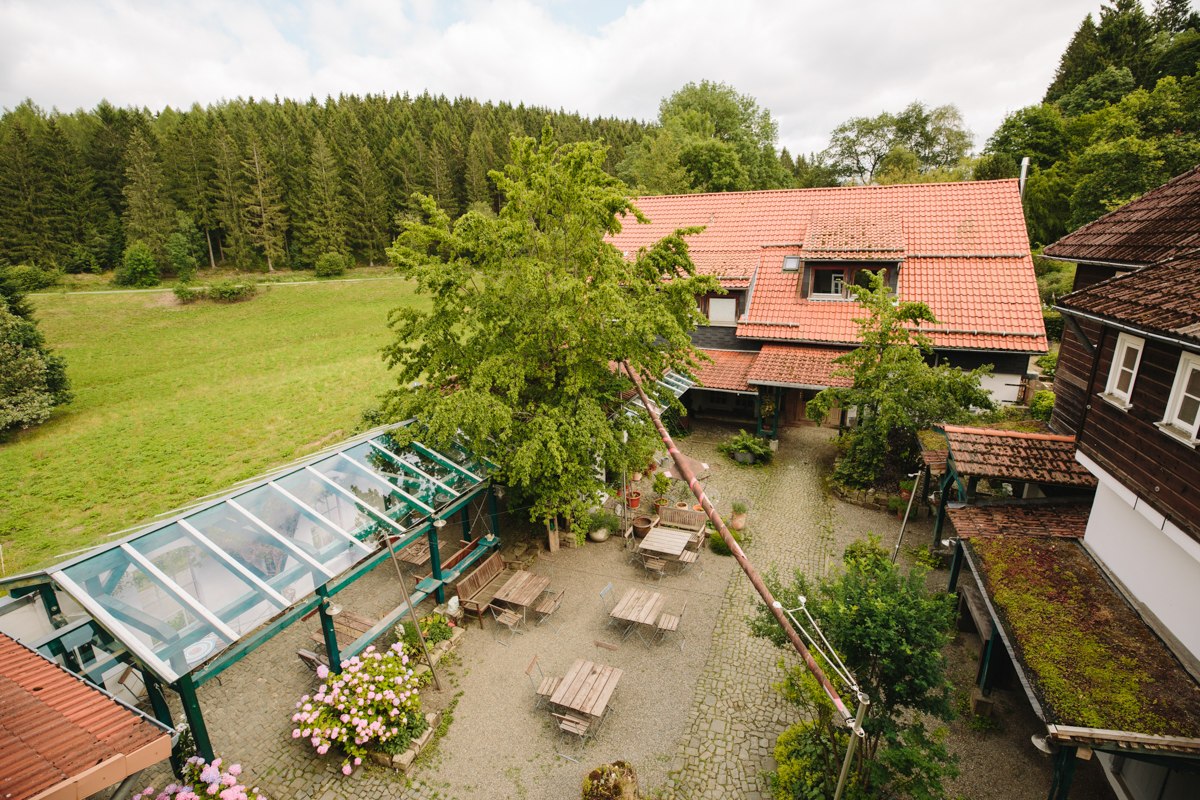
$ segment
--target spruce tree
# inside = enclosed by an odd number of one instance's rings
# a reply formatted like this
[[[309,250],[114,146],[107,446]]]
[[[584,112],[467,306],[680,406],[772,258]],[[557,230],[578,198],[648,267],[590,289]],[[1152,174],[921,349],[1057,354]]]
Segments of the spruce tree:
[[[251,269],[254,259],[243,213],[242,200],[245,190],[241,163],[242,158],[237,144],[228,132],[220,130],[215,137],[214,154],[214,179],[211,185],[211,198],[215,222],[223,233],[219,245],[222,260],[228,259],[238,268]]]
[[[272,165],[266,157],[263,147],[257,139],[249,141],[247,157],[242,162],[245,187],[241,200],[246,232],[251,242],[259,248],[265,257],[268,272],[274,271],[276,264],[282,265],[285,249],[285,238],[287,219],[281,197],[281,190]]]
[[[363,143],[351,156],[346,183],[346,194],[348,198],[348,216],[351,242],[354,250],[372,266],[386,259],[385,249],[390,242],[389,221],[391,217],[386,188],[382,174],[369,147]]]
[[[127,204],[123,219],[126,237],[128,241],[140,240],[147,245],[160,266],[166,262],[165,242],[174,228],[175,208],[167,196],[161,167],[149,136],[139,129],[131,137],[125,159],[127,183],[122,191]]]
[[[1088,78],[1102,70],[1106,66],[1098,36],[1097,29],[1091,14],[1087,14],[1062,56],[1054,78],[1047,90],[1043,102],[1052,103]]]
[[[9,120],[4,130],[0,130],[0,256],[14,264],[26,263],[33,264],[44,260],[49,254],[48,237],[45,215],[48,175],[32,136],[26,124],[20,120]]]
[[[345,204],[341,194],[341,177],[334,155],[322,133],[318,131],[313,143],[306,180],[304,215],[300,223],[304,241],[303,258],[307,265],[313,265],[319,256],[328,253],[346,254],[347,229],[345,215]]]

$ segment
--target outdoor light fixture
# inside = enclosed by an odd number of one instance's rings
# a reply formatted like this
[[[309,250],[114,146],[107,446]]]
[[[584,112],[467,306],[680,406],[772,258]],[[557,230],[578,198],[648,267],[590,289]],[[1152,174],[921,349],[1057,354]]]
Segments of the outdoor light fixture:
[[[328,603],[325,607],[325,615],[332,617],[339,615],[342,611],[342,609],[339,605],[332,603]]]
[[[433,527],[439,530],[439,531],[447,525],[446,519],[439,518],[435,518],[432,523]]]
[[[503,498],[504,496],[505,490],[504,486],[500,485],[494,485],[493,488],[494,494],[496,498]]]
[[[1041,735],[1034,733],[1030,738],[1031,742],[1036,749],[1045,754],[1048,755],[1052,754],[1053,750],[1049,740],[1049,737],[1045,735]]]

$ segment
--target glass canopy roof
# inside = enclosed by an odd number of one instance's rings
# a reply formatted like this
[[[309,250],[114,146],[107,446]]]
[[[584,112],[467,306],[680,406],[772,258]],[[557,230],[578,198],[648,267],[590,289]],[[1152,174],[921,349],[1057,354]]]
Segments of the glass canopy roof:
[[[291,606],[312,596],[316,588],[361,562],[382,547],[384,536],[405,535],[437,515],[439,511],[477,490],[488,476],[487,467],[458,446],[441,453],[416,442],[403,446],[391,435],[395,428],[362,435],[306,461],[143,530],[123,540],[53,568],[48,575],[156,674],[172,683]]]

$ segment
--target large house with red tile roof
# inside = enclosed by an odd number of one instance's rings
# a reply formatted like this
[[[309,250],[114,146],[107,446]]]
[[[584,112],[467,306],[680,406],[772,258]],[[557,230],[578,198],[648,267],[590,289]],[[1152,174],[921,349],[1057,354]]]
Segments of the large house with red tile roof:
[[[1017,180],[959,183],[848,187],[641,197],[635,202],[651,223],[628,222],[610,241],[629,256],[678,228],[702,226],[704,231],[687,239],[697,270],[717,278],[726,293],[698,299],[710,325],[695,332],[694,342],[713,360],[698,371],[699,386],[683,396],[691,413],[752,421],[761,419],[763,406],[774,409],[773,426],[805,422],[805,403],[820,389],[846,383],[833,375],[833,358],[857,346],[860,309],[846,288],[864,280],[863,270],[885,270],[887,281],[901,299],[926,302],[939,322],[921,327],[933,343],[937,360],[966,368],[992,363],[995,372],[984,385],[999,402],[1017,401],[1030,355],[1045,352],[1047,345]]]

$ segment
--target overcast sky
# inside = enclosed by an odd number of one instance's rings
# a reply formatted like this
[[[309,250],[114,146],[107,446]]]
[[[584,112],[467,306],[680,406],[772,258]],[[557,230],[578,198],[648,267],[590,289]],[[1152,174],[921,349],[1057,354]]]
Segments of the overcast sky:
[[[0,0],[0,105],[8,109],[28,97],[44,108],[91,108],[100,100],[159,109],[247,96],[316,97],[342,93],[430,92],[565,108],[586,114],[654,119],[659,101],[688,81],[721,80],[756,98],[779,122],[780,144],[800,153],[823,149],[834,126],[848,118],[899,109],[915,99],[930,105],[957,104],[980,146],[1008,111],[1039,101],[1071,36],[1086,13],[1099,11],[1100,0],[797,0],[643,0],[639,2],[544,0],[438,2],[434,0],[361,0],[277,2],[258,0],[82,0]]]

